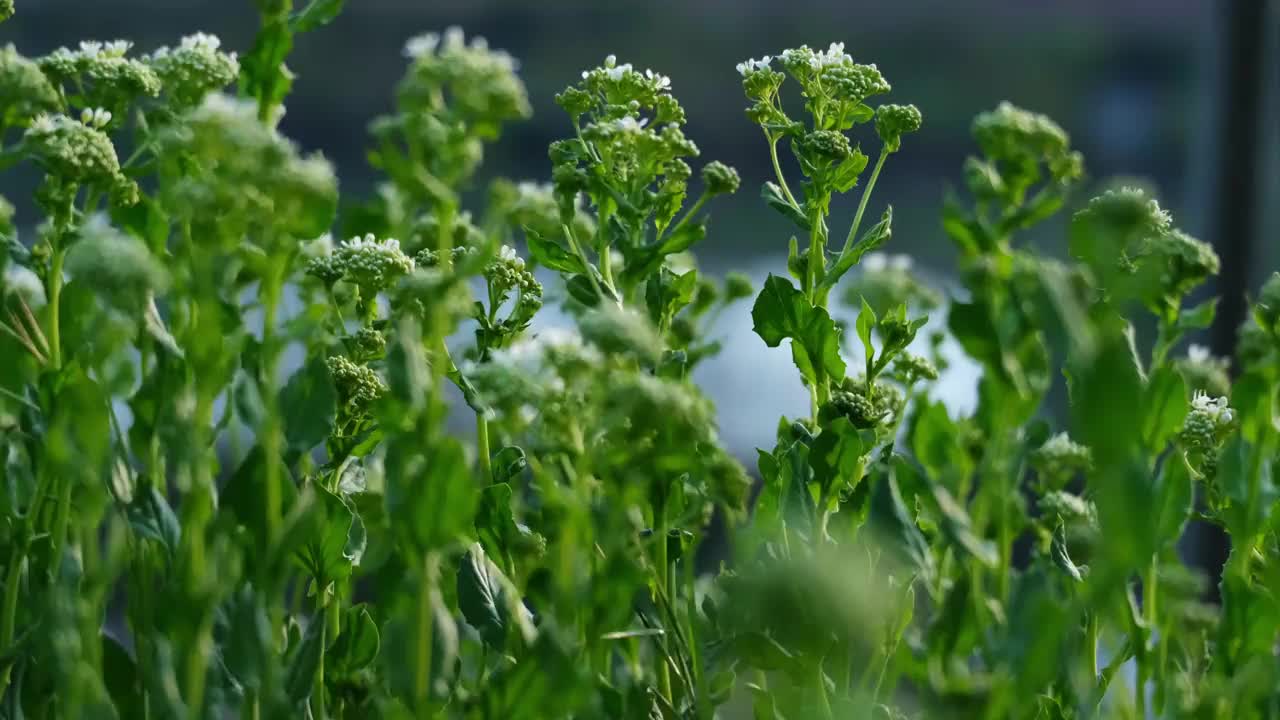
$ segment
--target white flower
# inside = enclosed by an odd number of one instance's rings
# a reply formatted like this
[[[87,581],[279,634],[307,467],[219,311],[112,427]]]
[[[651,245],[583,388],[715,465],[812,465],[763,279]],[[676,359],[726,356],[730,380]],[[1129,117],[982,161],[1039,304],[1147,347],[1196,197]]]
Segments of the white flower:
[[[98,57],[101,54],[103,46],[101,42],[95,41],[81,41],[79,44],[79,49],[78,53],[82,58],[89,59]]]
[[[498,256],[500,260],[507,261],[513,261],[519,259],[514,248],[508,245],[503,245],[500,250]]]
[[[490,48],[487,39],[482,36],[474,36],[471,41],[470,47],[475,50],[486,51]]]
[[[844,43],[836,43],[832,42],[826,51],[814,53],[809,60],[810,66],[815,69],[852,62],[852,58],[848,54],[844,53]]]
[[[92,127],[101,128],[109,124],[113,116],[111,112],[101,108],[86,108],[82,110],[80,117],[82,124]]]
[[[1230,425],[1234,418],[1233,410],[1228,407],[1228,399],[1224,397],[1212,398],[1202,391],[1196,391],[1193,397],[1191,405],[1191,413],[1203,415],[1220,426]]]
[[[461,27],[455,26],[451,26],[445,29],[443,40],[443,50],[448,51],[462,50],[465,46],[465,35]]]
[[[131,48],[133,44],[131,41],[123,40],[115,40],[105,44],[102,49],[104,55],[116,57],[123,57]]]
[[[912,268],[914,260],[911,256],[899,254],[890,256],[889,261],[889,265],[890,269],[903,272],[908,271]]]
[[[54,132],[58,126],[54,118],[47,114],[42,113],[35,116],[27,130],[27,134],[38,135],[49,134]]]
[[[648,123],[648,118],[638,120],[632,116],[625,116],[613,121],[607,125],[612,131],[626,133],[640,132]]]
[[[749,59],[736,65],[736,68],[742,76],[746,76],[752,73],[768,69],[773,59],[772,57],[767,55],[758,60],[754,59]]]
[[[415,59],[430,55],[434,53],[440,43],[440,35],[431,31],[411,38],[406,42],[403,53],[406,57]]]
[[[188,50],[202,50],[215,51],[219,49],[221,45],[221,41],[218,36],[202,32],[197,33],[183,37],[180,43],[181,49]]]
[[[17,295],[30,306],[37,307],[43,306],[46,302],[44,287],[39,278],[31,269],[15,264],[11,264],[5,268],[0,286],[3,287],[3,296]]]
[[[617,62],[616,54],[610,54],[606,57],[604,67],[611,68],[615,66]]]
[[[1197,344],[1191,344],[1188,348],[1187,354],[1188,360],[1194,363],[1201,363],[1209,361],[1211,358],[1210,350],[1205,346]]]
[[[634,69],[630,63],[625,63],[618,66],[607,66],[604,70],[606,75],[613,81],[619,81],[627,72],[631,72]]]
[[[671,84],[670,77],[656,73],[649,69],[645,69],[645,78],[654,83],[656,89],[660,90],[669,89]]]

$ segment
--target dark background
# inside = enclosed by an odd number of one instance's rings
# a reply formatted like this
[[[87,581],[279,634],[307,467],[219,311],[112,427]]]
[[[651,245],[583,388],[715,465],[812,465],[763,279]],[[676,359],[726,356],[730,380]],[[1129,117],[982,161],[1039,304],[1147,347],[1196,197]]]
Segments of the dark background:
[[[569,131],[552,95],[608,55],[669,75],[689,117],[687,132],[702,149],[702,160],[720,159],[739,168],[745,182],[739,195],[717,202],[710,237],[698,250],[701,263],[714,274],[738,267],[758,278],[782,268],[789,226],[760,203],[756,189],[770,174],[765,144],[757,129],[746,120],[735,63],[804,43],[817,47],[841,40],[857,61],[877,63],[895,89],[886,101],[916,103],[925,115],[924,127],[888,162],[870,207],[874,215],[887,203],[895,205],[895,234],[889,250],[914,255],[920,268],[945,284],[953,253],[938,224],[942,193],[971,149],[969,125],[973,115],[1006,99],[1056,118],[1084,154],[1092,185],[1120,174],[1153,186],[1182,228],[1217,245],[1228,271],[1224,291],[1238,293],[1280,265],[1280,54],[1276,50],[1280,12],[1264,0],[933,0],[882,2],[840,0],[703,0],[631,2],[576,0],[352,0],[336,23],[301,37],[288,64],[298,75],[282,127],[305,148],[322,150],[337,166],[346,198],[367,195],[375,179],[364,160],[367,121],[388,109],[404,64],[400,49],[410,36],[456,24],[517,56],[536,113],[531,121],[515,125],[489,155],[484,174],[544,180],[550,171],[545,146]],[[0,28],[0,42],[13,42],[29,57],[86,39],[132,38],[143,53],[198,30],[219,34],[228,48],[247,51],[257,24],[250,0],[18,0],[18,15]],[[802,413],[808,404],[784,349],[768,350],[751,332],[746,306],[741,304],[718,325],[727,350],[705,368],[700,379],[721,405],[725,438],[744,455],[769,441],[778,413]],[[940,393],[959,407],[971,402],[973,375],[963,364],[950,374]],[[1064,241],[1060,222],[1033,238],[1046,252],[1062,254]],[[25,178],[18,174],[0,182],[4,194],[21,198]],[[844,226],[853,212],[854,198],[836,207],[833,228]],[[1241,57],[1247,58],[1244,93],[1230,94]],[[39,219],[20,205],[19,223],[28,227]],[[1241,177],[1239,157],[1252,158],[1254,167]],[[1261,38],[1261,54],[1254,54],[1250,38]],[[1231,138],[1247,145],[1229,152]],[[1246,18],[1232,27],[1231,12]]]

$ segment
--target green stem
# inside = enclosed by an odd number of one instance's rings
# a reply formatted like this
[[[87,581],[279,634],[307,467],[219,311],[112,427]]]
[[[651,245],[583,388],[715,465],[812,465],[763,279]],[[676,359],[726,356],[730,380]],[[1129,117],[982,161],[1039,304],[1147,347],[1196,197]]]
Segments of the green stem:
[[[851,251],[871,194],[874,188],[885,161],[890,153],[883,146],[871,175],[864,189],[853,221],[840,254],[842,258]]]
[[[0,616],[0,647],[6,651],[10,648],[15,635],[18,598],[22,572],[26,562],[26,540],[14,544],[5,578],[5,586],[2,616]],[[3,698],[10,681],[12,664],[7,664],[0,672],[0,698]]]
[[[602,301],[608,298],[595,276],[590,270],[594,267],[585,254],[570,228],[567,224],[562,224],[562,228],[569,244],[574,253],[579,259],[583,266],[584,272],[593,288]]]
[[[772,136],[768,130],[764,130],[769,145],[771,158],[774,171],[784,195],[789,202],[799,210],[799,205],[789,188],[781,168],[776,146],[779,138]]]
[[[279,463],[281,441],[278,418],[278,412],[273,393],[269,393],[267,398],[263,445],[265,453],[263,510],[265,514],[266,535],[269,543],[275,543],[283,503]],[[264,283],[263,311],[263,347],[262,388],[274,388],[277,353],[274,329],[278,304],[278,288],[273,278],[265,278]]]
[[[331,598],[329,602],[319,605],[316,614],[311,621],[322,623],[319,657],[311,695],[311,708],[313,720],[327,720],[328,715],[325,703],[325,649],[329,639],[329,623],[328,610],[329,606],[336,606],[337,598]],[[325,592],[321,590],[319,596],[322,600]]]
[[[655,538],[656,542],[655,553],[656,588],[654,594],[654,602],[658,604],[658,596],[668,592],[669,567],[667,534],[665,513],[660,509],[655,509]],[[667,662],[659,662],[658,667],[659,693],[669,704],[673,702],[673,697],[670,672]],[[668,638],[665,634],[660,642],[664,646],[669,642]]]
[[[484,413],[476,413],[477,454],[483,481],[487,484],[493,482],[488,423]]]
[[[55,370],[61,369],[62,365],[60,322],[60,297],[63,283],[62,279],[63,267],[66,251],[59,247],[54,249],[52,256],[48,280],[49,286],[48,300],[50,323],[48,336],[50,347],[50,365]]]
[[[423,557],[421,586],[419,587],[418,624],[414,688],[414,698],[420,705],[424,705],[429,701],[432,672],[432,657],[434,638],[434,615],[432,605],[439,560],[434,552],[428,551]]]

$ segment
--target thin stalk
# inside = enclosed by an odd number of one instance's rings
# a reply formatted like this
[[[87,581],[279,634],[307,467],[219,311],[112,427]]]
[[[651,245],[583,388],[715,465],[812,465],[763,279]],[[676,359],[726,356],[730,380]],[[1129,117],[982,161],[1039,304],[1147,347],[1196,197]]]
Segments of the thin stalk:
[[[336,605],[337,601],[336,597],[331,599],[328,603],[318,604],[317,612],[311,621],[321,623],[321,638],[318,663],[313,685],[310,705],[313,720],[327,720],[328,714],[326,710],[324,681],[325,673],[325,649],[328,642],[328,607]],[[321,591],[318,597],[323,598],[325,593]]]
[[[590,270],[594,267],[585,254],[570,228],[567,224],[562,224],[562,228],[564,232],[572,250],[582,263],[584,268],[584,272],[593,288],[602,301],[608,298],[595,276]]]
[[[16,325],[12,327],[8,324],[0,320],[0,330],[6,333],[22,346],[41,364],[47,364],[48,360],[41,354],[32,341],[21,328],[21,326]]]
[[[841,258],[851,251],[871,194],[874,188],[885,161],[890,153],[882,147],[876,163],[867,184],[864,188],[857,211],[840,254]]]
[[[668,583],[669,565],[667,541],[666,520],[663,510],[658,509],[655,514],[655,537],[657,543],[655,549],[655,563],[656,576],[655,604],[660,595],[668,592]],[[672,703],[673,699],[670,672],[667,663],[660,663],[658,669],[659,693],[668,703]],[[664,633],[661,643],[664,647],[668,641],[668,637]]]
[[[429,699],[432,659],[434,624],[434,615],[432,611],[432,596],[435,590],[436,575],[439,560],[434,552],[429,551],[424,554],[421,571],[423,575],[422,585],[419,589],[418,625],[414,687],[414,699],[421,703],[425,703]]]
[[[491,483],[493,477],[492,473],[488,423],[484,413],[476,412],[477,453],[481,472],[485,483]]]
[[[765,134],[768,141],[773,168],[781,189],[787,200],[799,210],[799,204],[790,190],[781,168],[776,146],[779,138],[772,136],[768,130],[764,130]]]
[[[60,310],[59,306],[62,287],[62,274],[66,251],[59,247],[54,249],[48,278],[49,288],[48,300],[50,315],[49,339],[50,349],[50,365],[55,370],[61,369],[62,365],[60,322]]]
[[[677,221],[675,225],[661,235],[658,239],[659,244],[666,238],[673,236],[683,228],[694,215],[700,211],[707,201],[709,197],[707,193],[703,192],[685,214]]]

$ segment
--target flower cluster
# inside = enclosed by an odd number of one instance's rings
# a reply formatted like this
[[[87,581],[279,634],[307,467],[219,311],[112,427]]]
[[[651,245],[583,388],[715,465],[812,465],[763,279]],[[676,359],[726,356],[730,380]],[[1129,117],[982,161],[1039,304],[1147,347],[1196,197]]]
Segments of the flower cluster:
[[[366,299],[390,287],[400,278],[414,271],[415,261],[401,250],[399,241],[393,238],[378,240],[371,233],[341,242],[330,254],[312,259],[307,267],[307,273],[330,285],[339,280],[343,280],[360,288],[362,294]]]
[[[338,394],[340,403],[349,410],[359,411],[366,410],[387,392],[387,382],[368,366],[355,363],[343,356],[330,356],[327,361],[328,368]]]
[[[267,239],[280,232],[303,238],[314,237],[328,230],[336,209],[337,189],[332,166],[319,154],[303,155],[294,143],[258,120],[256,104],[212,92],[197,106],[183,114],[179,122],[157,134],[158,154],[162,161],[162,197],[174,213],[229,240],[248,227],[270,230]]]
[[[13,45],[9,44],[0,49],[0,128],[23,123],[38,113],[55,110],[60,102],[58,93],[36,62],[19,54]]]
[[[1220,448],[1226,437],[1235,425],[1235,412],[1230,408],[1226,397],[1211,397],[1203,392],[1197,391],[1194,395],[1179,438],[1185,448],[1194,452],[1210,455]]]
[[[921,381],[933,381],[938,379],[939,371],[936,365],[927,358],[903,351],[894,358],[892,367],[894,379],[909,387]]]
[[[476,36],[468,43],[461,29],[452,26],[441,35],[432,32],[409,39],[403,51],[410,62],[397,94],[397,114],[374,121],[373,132],[384,144],[374,159],[391,170],[398,167],[396,157],[402,153],[427,169],[436,180],[452,185],[470,178],[482,159],[482,143],[496,139],[506,123],[530,116],[531,110],[524,84],[516,74],[517,64],[508,53],[490,48],[485,38]],[[398,169],[392,176],[404,187],[415,187],[410,176],[400,177]],[[414,188],[429,195],[438,195],[445,188],[432,186]]]
[[[196,106],[211,92],[219,90],[234,82],[239,73],[239,62],[236,53],[221,52],[221,40],[216,36],[204,33],[197,33],[182,38],[178,46],[172,48],[165,46],[158,49],[145,59],[161,80],[165,94],[173,99],[176,109]]]
[[[857,429],[875,429],[882,434],[888,432],[901,418],[905,405],[905,398],[901,390],[892,383],[877,380],[868,387],[865,376],[858,375],[846,378],[839,388],[832,392],[829,405],[822,410],[821,420],[843,416]]]
[[[1230,390],[1229,359],[1216,357],[1212,355],[1207,347],[1193,343],[1188,348],[1187,355],[1174,361],[1174,366],[1182,376],[1188,388],[1193,391],[1199,391],[1214,397],[1228,395]]]
[[[76,89],[67,95],[80,107],[104,107],[112,110],[122,117],[124,109],[141,98],[157,96],[161,90],[161,79],[146,62],[125,56],[133,46],[129,41],[118,40],[104,43],[93,41],[81,42],[76,50],[61,47],[36,62],[53,83],[67,89]]]
[[[970,190],[977,198],[995,198],[1014,206],[1021,205],[1029,189],[1047,175],[1051,185],[1062,187],[1074,184],[1083,174],[1083,161],[1080,154],[1070,149],[1068,136],[1062,128],[1046,116],[1021,109],[1007,102],[1002,102],[995,110],[979,114],[974,120],[972,132],[984,156],[983,160],[971,159],[966,163],[966,178]]]
[[[35,116],[24,135],[24,148],[44,169],[47,175],[74,185],[94,186],[100,189],[110,191],[120,204],[132,204],[137,198],[137,185],[123,173],[113,144],[108,136],[97,127],[60,114]],[[90,113],[89,121],[94,122],[101,116]]]
[[[1146,239],[1165,235],[1172,230],[1172,219],[1170,214],[1160,206],[1159,201],[1140,188],[1127,186],[1116,190],[1109,190],[1091,199],[1086,207],[1077,213],[1076,218],[1088,219],[1124,238]]]
[[[1040,474],[1045,485],[1052,487],[1061,487],[1078,473],[1088,471],[1092,466],[1092,454],[1089,448],[1074,441],[1064,432],[1052,436],[1038,448],[1031,452],[1029,458],[1030,464]]]
[[[902,135],[918,131],[922,124],[922,115],[917,107],[913,105],[905,105],[890,104],[879,106],[876,111],[875,120],[876,131],[889,152],[897,152],[900,148]]]
[[[940,306],[942,301],[940,293],[917,278],[912,271],[914,261],[908,256],[872,252],[863,257],[859,266],[862,271],[852,277],[846,287],[845,302],[855,307],[860,305],[861,299],[865,299],[875,312],[882,315],[898,305],[904,305],[915,312],[927,312]]]
[[[80,236],[68,252],[65,268],[71,276],[86,284],[110,304],[123,310],[139,310],[151,295],[162,291],[167,285],[167,272],[160,262],[141,241],[112,227],[104,215],[94,215],[80,229]]]

